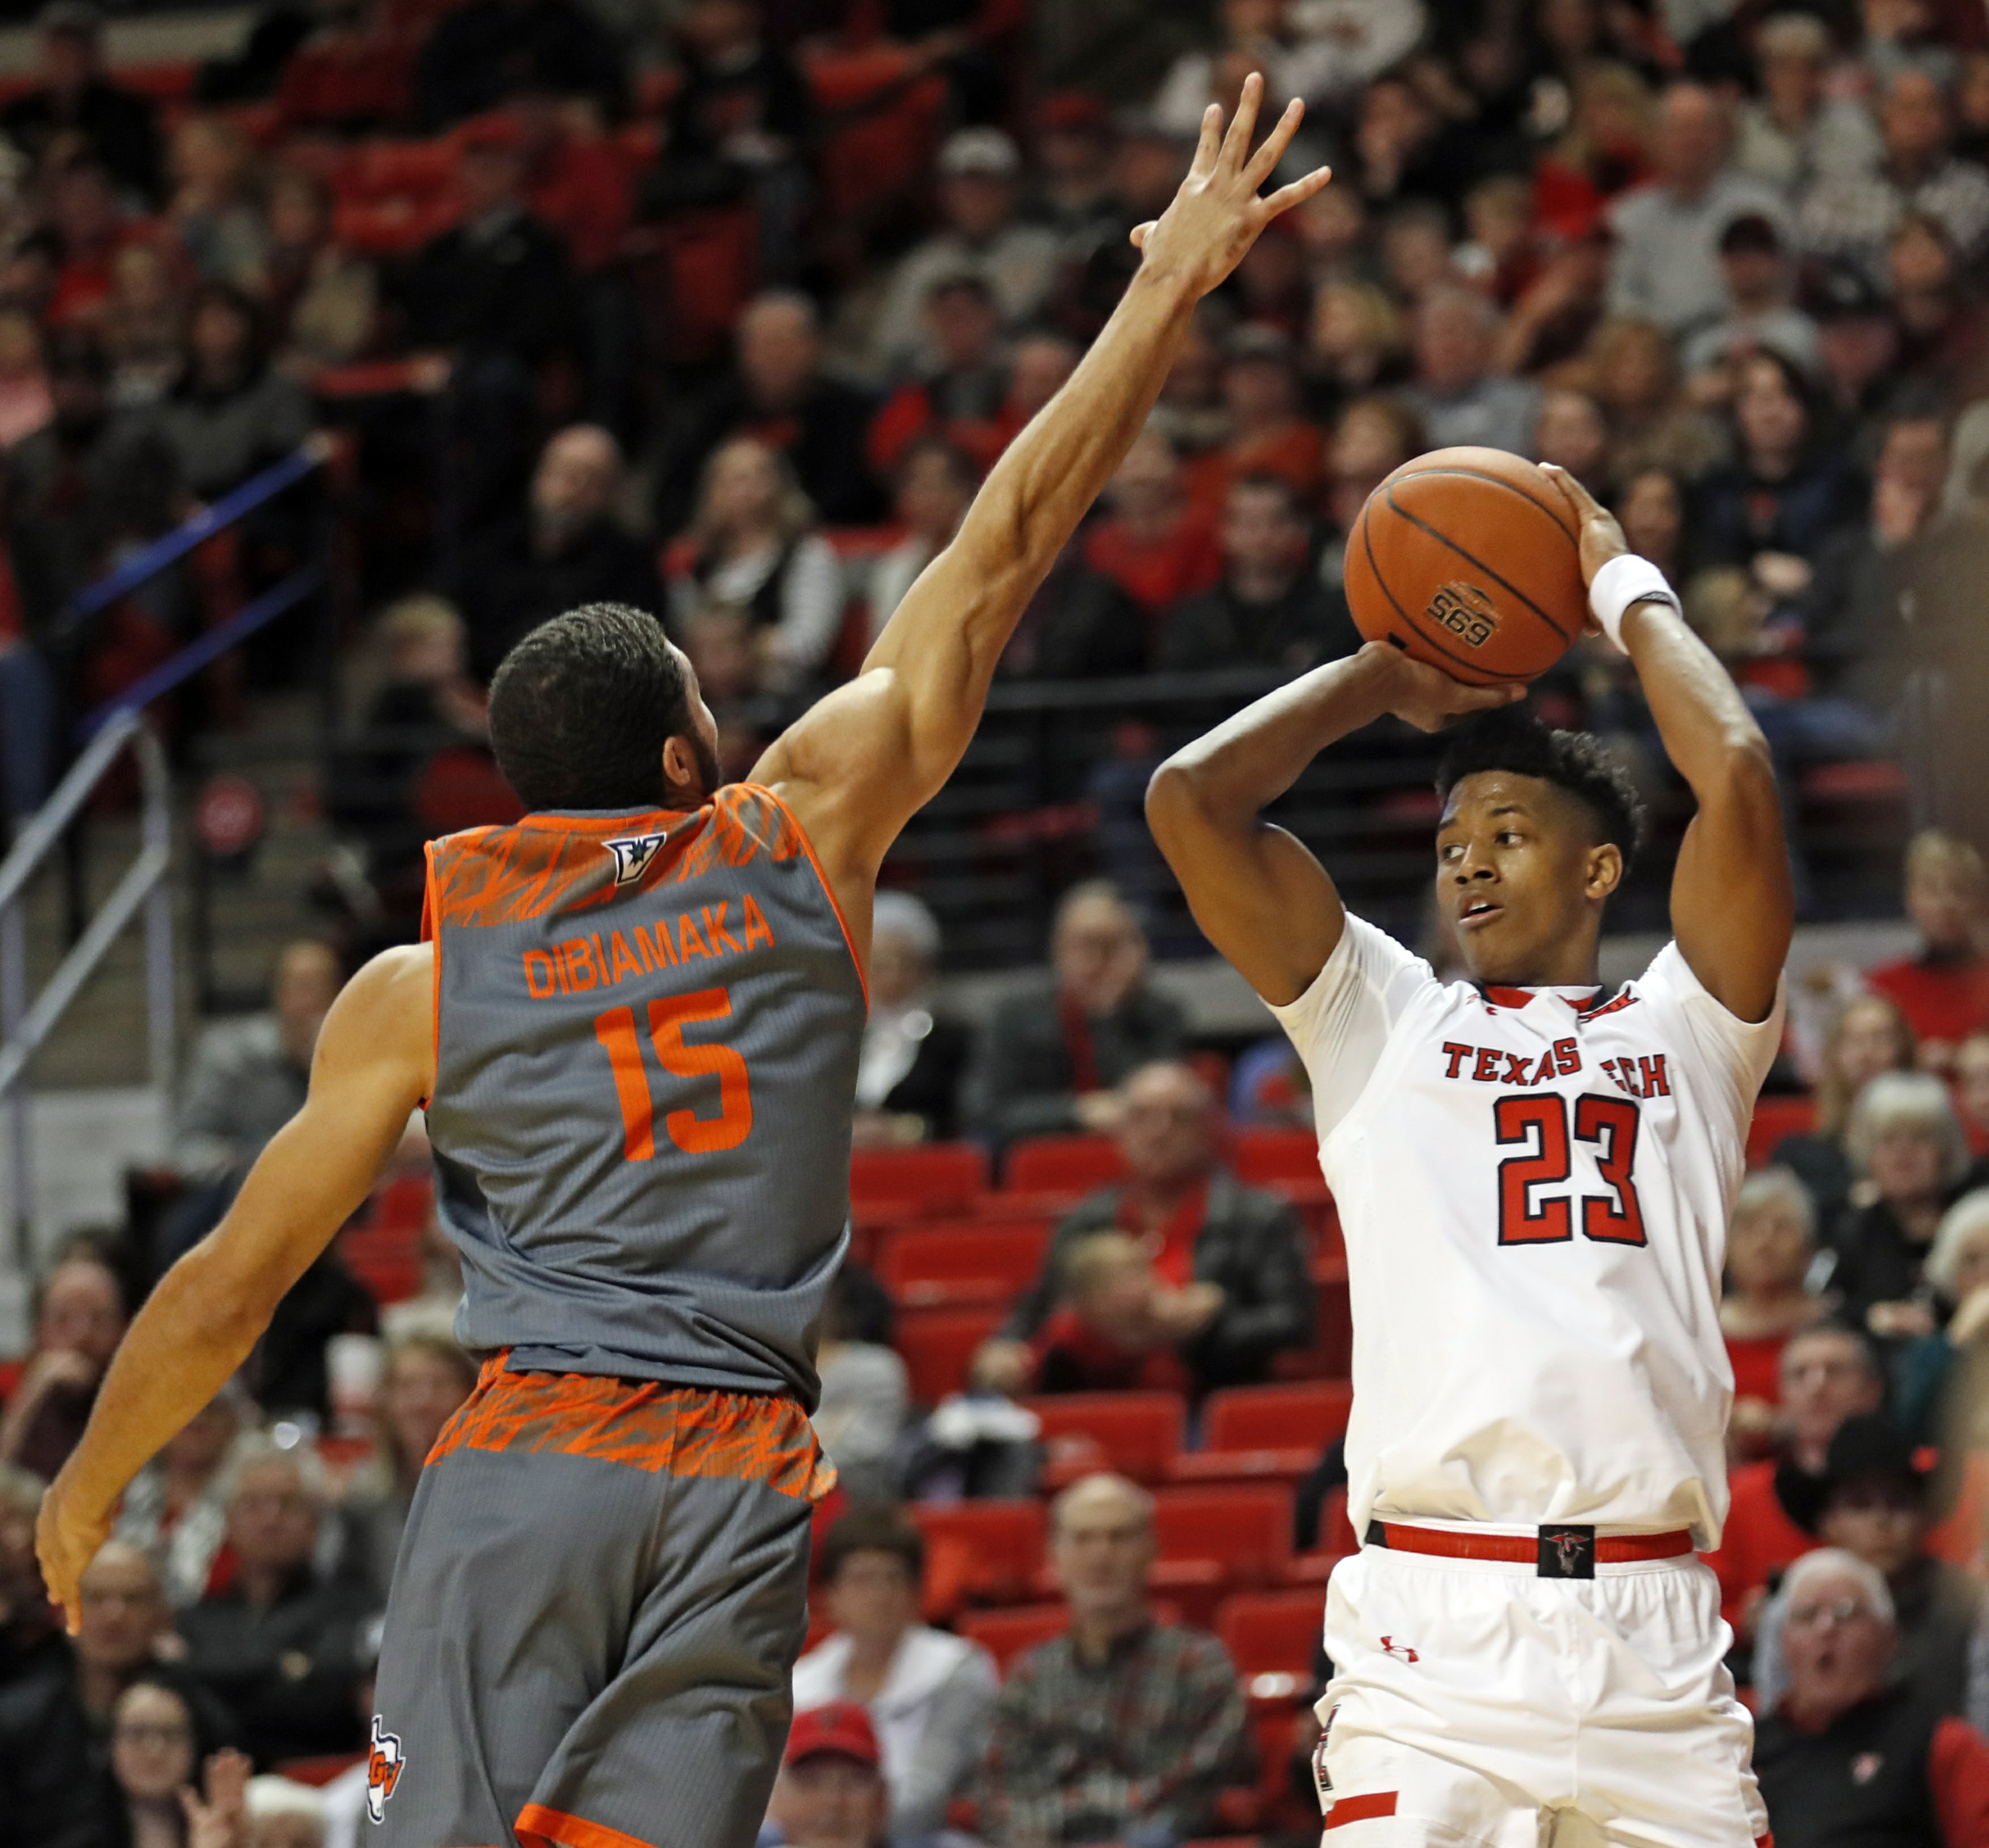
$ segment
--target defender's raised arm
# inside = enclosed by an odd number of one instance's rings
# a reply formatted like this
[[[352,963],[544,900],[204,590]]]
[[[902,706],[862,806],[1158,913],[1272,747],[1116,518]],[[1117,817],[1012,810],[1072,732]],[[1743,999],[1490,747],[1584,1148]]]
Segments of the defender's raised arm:
[[[877,639],[859,678],[822,700],[775,743],[752,773],[796,808],[859,936],[866,937],[869,882],[897,832],[951,774],[978,723],[996,665],[1028,600],[1144,425],[1185,335],[1195,303],[1228,276],[1268,223],[1326,184],[1323,168],[1263,198],[1258,195],[1287,147],[1303,113],[1295,101],[1254,153],[1250,151],[1263,83],[1251,76],[1225,136],[1219,109],[1209,108],[1191,169],[1165,214],[1133,233],[1144,259],[1120,304],[1068,383],[1008,448],[988,476],[954,542],[926,569]]]

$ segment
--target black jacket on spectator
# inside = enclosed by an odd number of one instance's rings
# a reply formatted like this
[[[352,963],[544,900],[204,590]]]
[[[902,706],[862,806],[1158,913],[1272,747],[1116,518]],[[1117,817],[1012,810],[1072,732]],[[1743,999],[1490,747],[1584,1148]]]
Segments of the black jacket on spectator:
[[[155,202],[160,197],[161,178],[161,143],[156,113],[149,100],[99,77],[84,86],[68,107],[52,89],[40,89],[18,97],[0,110],[0,132],[38,164],[51,142],[59,134],[77,134],[96,157],[120,184]]]
[[[1156,665],[1163,672],[1184,672],[1258,665],[1297,672],[1357,651],[1361,642],[1342,596],[1333,596],[1309,570],[1300,574],[1283,596],[1268,602],[1245,601],[1226,584],[1176,604],[1167,614]]]
[[[1047,980],[1002,1005],[981,1029],[968,1082],[969,1113],[981,1132],[1004,1144],[1025,1136],[1072,1131],[1079,1126],[1075,1108],[1075,1066],[1055,983]],[[1185,1022],[1176,1004],[1146,986],[1137,987],[1115,1013],[1087,1021],[1097,1082],[1101,1088],[1113,1088],[1144,1064],[1178,1054],[1186,1044]]]
[[[362,1744],[356,1703],[359,1675],[358,1634],[368,1615],[363,1596],[337,1582],[320,1582],[307,1568],[299,1571],[272,1606],[259,1610],[235,1589],[205,1597],[180,1615],[178,1629],[188,1648],[185,1671],[240,1717],[242,1745],[261,1771],[284,1758],[345,1752]]]
[[[452,592],[468,624],[470,666],[478,678],[486,680],[510,646],[537,624],[584,603],[615,601],[656,614],[664,606],[654,550],[605,517],[577,534],[556,553],[542,557],[531,546],[528,521],[521,517],[476,537],[466,549]]]
[[[415,110],[420,125],[431,131],[490,108],[521,86],[595,100],[611,120],[623,113],[628,82],[622,48],[586,8],[568,0],[473,0],[440,18],[422,52],[415,76]]]
[[[1836,1263],[1830,1279],[1830,1287],[1842,1295],[1843,1317],[1859,1328],[1864,1326],[1867,1312],[1876,1303],[1906,1300],[1920,1288],[1923,1268],[1930,1247],[1910,1241],[1894,1213],[1882,1200],[1862,1207],[1848,1209],[1828,1231],[1828,1241],[1836,1254]]]
[[[530,367],[574,345],[576,289],[566,245],[556,233],[520,208],[476,224],[462,223],[441,234],[424,247],[403,274],[399,290],[408,344],[414,347],[456,351],[473,357],[506,356]]]
[[[1771,1158],[1774,1164],[1787,1166],[1794,1172],[1814,1201],[1818,1225],[1828,1228],[1845,1207],[1855,1177],[1850,1161],[1841,1140],[1818,1132],[1802,1132],[1785,1137],[1775,1145]]]
[[[1115,581],[1083,564],[1076,544],[1067,547],[1030,601],[1001,664],[1005,673],[1046,679],[1093,679],[1134,676],[1148,671],[1150,639],[1147,623],[1138,605]]]
[[[206,500],[217,497],[294,450],[310,432],[314,419],[310,399],[293,378],[266,364],[225,391],[208,389],[184,381],[158,408],[156,423],[160,435],[174,452],[180,478],[191,492]]]
[[[1218,1284],[1225,1291],[1224,1306],[1207,1329],[1180,1352],[1201,1389],[1262,1380],[1275,1352],[1306,1347],[1314,1330],[1314,1295],[1308,1274],[1301,1224],[1295,1208],[1279,1196],[1241,1184],[1228,1169],[1218,1168],[1210,1176],[1206,1215],[1193,1247],[1195,1280]],[[1112,1186],[1087,1197],[1058,1224],[1042,1271],[1015,1301],[1001,1332],[1005,1337],[1027,1340],[1036,1333],[1056,1306],[1062,1268],[1074,1244],[1088,1235],[1117,1228],[1123,1189]]]
[[[972,1032],[959,1022],[935,1016],[930,1031],[920,1042],[912,1066],[886,1096],[881,1108],[889,1113],[918,1116],[925,1122],[929,1138],[946,1139],[956,1132],[961,1088],[972,1052]]]
[[[812,94],[796,65],[786,52],[764,36],[751,60],[735,66],[718,69],[692,52],[686,56],[683,82],[673,100],[667,119],[664,158],[645,187],[644,208],[653,215],[731,202],[746,195],[753,171],[730,159],[726,145],[736,135],[754,133],[788,142],[795,156],[805,155],[813,127]]]
[[[50,1633],[29,1650],[0,1650],[0,1792],[4,1792],[7,1839],[42,1848],[99,1848],[102,1799],[88,1718],[74,1687],[73,1651],[66,1636]]]
[[[329,1411],[326,1343],[334,1333],[377,1333],[378,1311],[374,1300],[347,1270],[334,1249],[327,1249],[306,1270],[282,1299],[247,1364],[246,1378],[256,1401],[269,1414],[305,1410],[324,1420]]]
[[[1869,520],[1836,533],[1826,540],[1815,560],[1814,580],[1804,602],[1804,634],[1802,656],[1817,693],[1851,697],[1882,716],[1893,710],[1911,665],[1908,566],[1916,554],[1914,546],[1881,547]]]
[[[771,415],[754,406],[737,381],[727,381],[690,408],[664,441],[659,465],[657,504],[659,530],[668,535],[682,531],[693,514],[701,472],[711,453],[734,435],[753,435],[786,455],[801,486],[824,522],[830,525],[870,522],[883,517],[885,499],[868,469],[864,438],[875,407],[869,394],[837,380],[815,380],[800,402],[788,412]]]

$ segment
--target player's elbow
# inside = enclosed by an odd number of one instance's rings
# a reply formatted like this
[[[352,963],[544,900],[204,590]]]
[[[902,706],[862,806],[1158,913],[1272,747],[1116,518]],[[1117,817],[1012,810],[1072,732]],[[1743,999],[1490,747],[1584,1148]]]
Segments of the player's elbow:
[[[1174,848],[1197,823],[1206,821],[1193,770],[1177,756],[1160,764],[1149,780],[1144,807],[1150,831],[1164,855],[1171,858]]]
[[[1699,794],[1702,804],[1715,803],[1732,812],[1757,816],[1779,829],[1781,823],[1778,790],[1772,756],[1766,738],[1749,716],[1729,726],[1713,767],[1713,787]]]

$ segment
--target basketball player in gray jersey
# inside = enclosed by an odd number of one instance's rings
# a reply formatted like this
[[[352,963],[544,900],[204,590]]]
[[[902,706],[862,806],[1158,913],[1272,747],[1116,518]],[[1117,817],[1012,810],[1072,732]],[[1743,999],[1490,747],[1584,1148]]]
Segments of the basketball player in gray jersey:
[[[132,1475],[242,1365],[285,1292],[368,1196],[415,1108],[426,1107],[442,1219],[465,1261],[460,1336],[486,1356],[478,1386],[430,1454],[403,1540],[386,1623],[368,1798],[383,1848],[746,1848],[760,1824],[788,1726],[789,1670],[803,1637],[808,1511],[829,1481],[808,1427],[822,1301],[845,1244],[849,1130],[875,877],[900,828],[951,774],[978,723],[995,665],[1025,605],[1148,415],[1200,298],[1225,279],[1267,223],[1325,184],[1323,171],[1259,198],[1299,120],[1296,104],[1252,153],[1262,83],[1250,78],[1227,135],[1211,108],[1190,172],[1167,212],[1133,234],[1144,260],[1123,301],[1069,382],[996,464],[955,540],[903,599],[855,680],[825,697],[771,747],[746,785],[719,789],[713,725],[688,664],[649,618],[609,606],[570,612],[522,641],[493,682],[493,746],[528,816],[431,845],[425,943],[381,955],[353,979],[324,1023],[305,1108],[270,1143],[222,1225],[168,1273],[133,1325],[101,1390],[88,1433],[46,1496],[38,1535],[46,1585],[76,1627],[80,1581]]]

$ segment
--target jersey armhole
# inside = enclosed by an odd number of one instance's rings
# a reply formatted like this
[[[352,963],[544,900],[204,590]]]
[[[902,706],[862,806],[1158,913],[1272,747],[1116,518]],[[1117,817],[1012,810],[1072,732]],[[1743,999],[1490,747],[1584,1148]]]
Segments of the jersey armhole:
[[[425,865],[422,912],[419,937],[432,946],[432,1075],[429,1095],[421,1101],[425,1114],[430,1105],[439,1078],[440,1060],[439,1044],[442,983],[442,943],[439,928],[439,912],[435,890],[435,855],[438,842],[431,840],[423,844]]]
[[[835,918],[858,978],[867,1017],[870,1005],[866,973],[842,909],[806,830],[792,810],[771,787],[750,783],[736,786],[764,796],[792,827]]]

